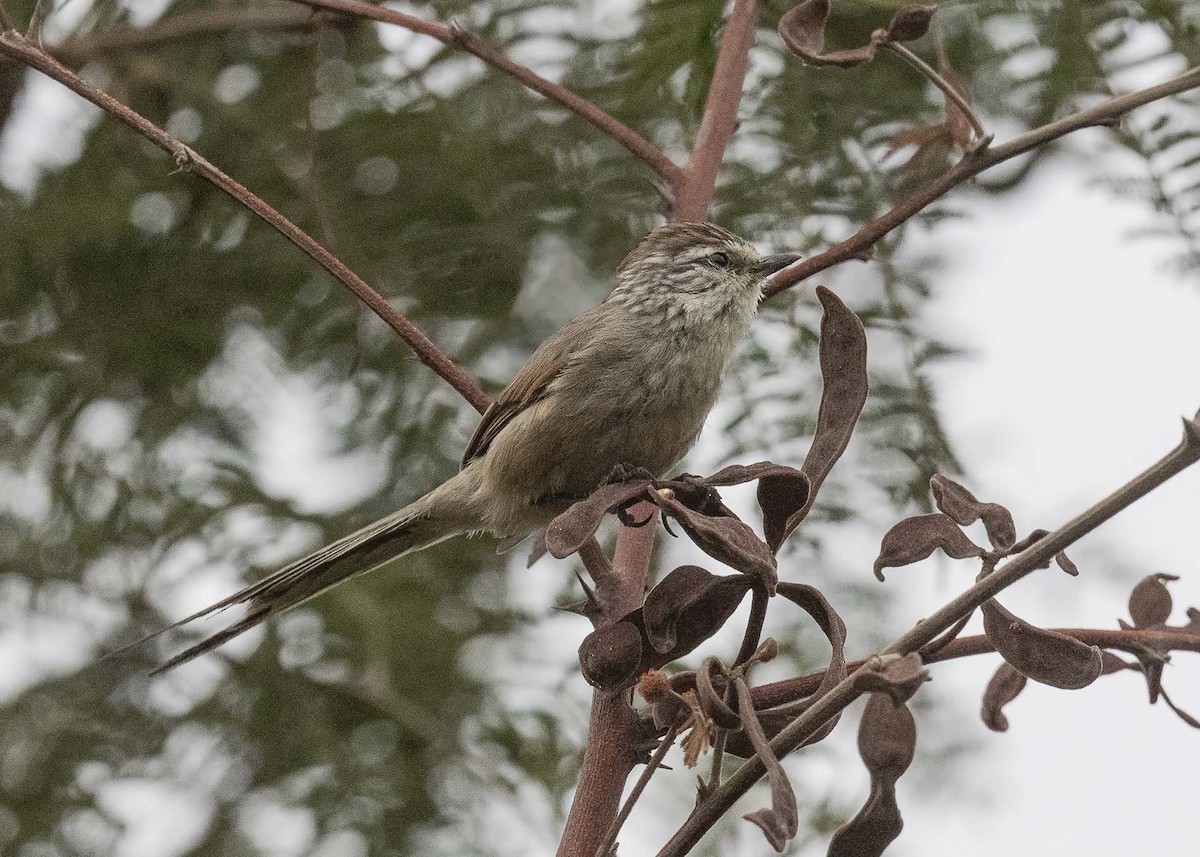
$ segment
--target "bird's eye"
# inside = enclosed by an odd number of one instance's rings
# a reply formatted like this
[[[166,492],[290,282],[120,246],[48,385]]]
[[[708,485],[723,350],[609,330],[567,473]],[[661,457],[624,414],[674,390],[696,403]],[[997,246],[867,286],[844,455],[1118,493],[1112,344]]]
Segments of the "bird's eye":
[[[719,251],[708,255],[705,260],[714,267],[719,268],[724,268],[728,267],[730,260],[728,254]]]

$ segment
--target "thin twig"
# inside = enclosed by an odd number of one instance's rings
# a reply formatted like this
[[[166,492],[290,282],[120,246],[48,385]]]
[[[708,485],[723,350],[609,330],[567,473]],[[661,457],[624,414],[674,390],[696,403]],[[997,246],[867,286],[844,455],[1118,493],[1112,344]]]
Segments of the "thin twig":
[[[987,132],[970,105],[958,90],[939,72],[927,64],[917,55],[899,42],[883,42],[882,47],[890,50],[914,67],[940,90],[966,116],[972,127],[975,139],[967,151],[976,151],[987,146],[993,136]]]
[[[139,27],[129,26],[72,37],[51,49],[58,57],[75,62],[80,62],[107,54],[155,46],[198,36],[212,35],[244,29],[266,30],[298,28],[304,26],[312,15],[310,10],[284,3],[260,7],[243,7],[219,6],[168,16],[150,25]]]
[[[596,857],[608,857],[614,845],[621,829],[652,776],[657,771],[679,732],[679,724],[672,724],[631,790],[629,795],[596,851]]]
[[[446,355],[415,325],[391,306],[386,299],[320,244],[263,200],[209,162],[189,147],[139,114],[86,81],[17,33],[11,31],[0,35],[0,52],[52,78],[130,126],[173,157],[180,170],[194,173],[210,182],[278,231],[341,282],[395,331],[411,348],[419,360],[434,370],[480,412],[486,409],[490,399],[473,379]]]
[[[511,76],[532,90],[576,113],[613,139],[644,162],[674,188],[683,172],[660,148],[596,105],[562,85],[552,82],[513,60],[465,30],[434,23],[384,7],[354,0],[290,0],[305,5],[368,18],[396,25],[433,38],[452,48],[467,52]]]
[[[674,219],[702,221],[706,220],[717,176],[728,143],[738,125],[737,115],[749,62],[749,53],[754,44],[762,0],[737,0],[726,24],[697,137],[681,183],[677,186],[673,212]]]
[[[1200,87],[1200,67],[1155,86],[1107,100],[1097,105],[1025,133],[1005,143],[967,154],[949,170],[903,199],[887,212],[866,223],[858,232],[817,255],[804,260],[773,276],[764,289],[764,300],[846,260],[866,258],[876,242],[952,189],[991,167],[1080,129],[1099,126],[1111,126],[1133,109],[1167,97]]]
[[[1045,536],[898,639],[880,654],[895,657],[917,651],[956,623],[961,617],[1049,561],[1059,552],[1200,459],[1200,422],[1184,420],[1184,437],[1176,448],[1125,485],[1059,529]],[[764,765],[755,757],[748,760],[725,783],[706,798],[660,851],[658,857],[680,857],[688,852],[743,794],[766,773]],[[864,662],[776,735],[770,743],[777,758],[782,758],[799,747],[860,695],[858,673],[871,667],[881,656],[875,656]]]
[[[41,32],[45,21],[54,10],[54,0],[36,0],[26,33],[26,38],[36,41],[39,45],[41,42]]]

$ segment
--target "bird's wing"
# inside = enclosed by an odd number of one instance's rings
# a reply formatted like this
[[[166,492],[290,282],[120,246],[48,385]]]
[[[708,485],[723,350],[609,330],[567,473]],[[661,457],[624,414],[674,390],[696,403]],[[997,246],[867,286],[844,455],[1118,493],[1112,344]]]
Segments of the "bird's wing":
[[[512,380],[488,407],[465,450],[462,462],[463,468],[475,459],[483,456],[500,432],[520,413],[549,395],[554,381],[559,378],[570,362],[591,340],[594,327],[594,309],[571,320],[538,347]]]

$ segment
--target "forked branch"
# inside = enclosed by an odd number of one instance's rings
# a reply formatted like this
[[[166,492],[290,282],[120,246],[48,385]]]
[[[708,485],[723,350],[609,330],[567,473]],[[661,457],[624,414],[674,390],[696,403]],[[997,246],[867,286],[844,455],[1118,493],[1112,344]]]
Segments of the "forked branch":
[[[482,412],[490,402],[488,396],[466,372],[444,353],[415,325],[391,306],[383,296],[359,277],[324,247],[271,206],[189,147],[133,110],[83,79],[15,31],[0,33],[0,53],[43,73],[130,126],[173,157],[179,170],[194,173],[213,184],[275,229],[346,286],[360,300],[399,334],[419,359],[454,387],[473,407]]]

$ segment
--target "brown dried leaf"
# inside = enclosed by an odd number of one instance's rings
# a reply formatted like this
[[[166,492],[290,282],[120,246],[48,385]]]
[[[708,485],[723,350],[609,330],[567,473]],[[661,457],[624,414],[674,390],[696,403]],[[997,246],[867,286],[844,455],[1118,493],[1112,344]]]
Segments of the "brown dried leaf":
[[[694,691],[689,691],[683,694],[683,698],[692,713],[682,726],[680,731],[689,730],[681,742],[685,766],[692,769],[697,765],[700,755],[711,747],[712,741],[713,724],[700,707]]]
[[[890,41],[908,41],[922,36],[927,30],[936,7],[924,6],[909,6],[898,9],[887,28],[873,32],[868,43],[861,47],[828,53],[824,53],[825,31],[829,8],[828,0],[808,0],[785,13],[779,21],[779,31],[789,51],[809,65],[851,67],[874,58],[879,44]]]
[[[831,857],[875,857],[881,855],[902,830],[903,824],[896,800],[895,783],[911,762],[915,750],[916,728],[911,713],[905,705],[896,703],[885,694],[873,694],[867,704],[859,730],[859,748],[871,776],[871,791],[865,804],[858,814],[833,834],[827,854]]]
[[[1179,580],[1178,576],[1169,574],[1157,573],[1148,576],[1139,582],[1132,591],[1128,605],[1135,627],[1141,628],[1162,625],[1169,619],[1173,606],[1173,599],[1165,584],[1169,581]]]
[[[1027,678],[1007,663],[1003,663],[997,670],[990,681],[983,695],[981,716],[986,726],[993,731],[1004,732],[1009,728],[1009,722],[1002,709],[1016,698],[1026,686]]]
[[[1060,551],[1054,557],[1056,563],[1062,571],[1072,576],[1078,576],[1079,572],[1077,567],[1073,561],[1069,559],[1065,553]]]
[[[862,670],[855,674],[854,683],[859,690],[886,693],[898,703],[904,702],[911,698],[925,681],[929,681],[931,677],[925,668],[919,653],[914,652],[900,657],[893,655],[874,659],[870,669]]]
[[[936,5],[909,5],[897,10],[887,28],[887,40],[904,42],[916,40],[924,36],[928,31],[933,16],[937,10]]]
[[[578,651],[582,674],[589,683],[602,689],[610,689],[633,683],[646,668],[641,668],[643,649],[642,633],[635,623],[627,617],[611,625],[594,631],[584,638]]]
[[[992,598],[982,605],[985,633],[992,644],[1005,660],[1026,677],[1062,689],[1077,689],[1088,686],[1103,673],[1103,657],[1100,649],[1063,634],[1034,626],[1021,620]]]
[[[674,498],[656,495],[658,504],[664,512],[677,520],[694,543],[710,556],[744,573],[755,576],[762,580],[770,593],[774,593],[777,582],[776,560],[772,551],[746,524],[733,517],[710,517],[693,511]]]
[[[757,756],[766,769],[771,795],[771,806],[743,816],[761,829],[771,846],[778,852],[782,852],[788,841],[796,836],[798,828],[798,814],[795,795],[788,778],[770,745],[751,700],[751,693],[743,678],[735,679],[741,725]]]
[[[885,534],[881,542],[880,553],[874,564],[874,573],[879,580],[884,580],[883,569],[904,566],[925,559],[939,548],[951,558],[958,559],[984,556],[984,549],[973,543],[947,514],[933,513],[907,518],[897,523]]]
[[[632,482],[603,485],[585,499],[574,504],[551,521],[546,530],[545,543],[552,556],[561,559],[574,553],[595,534],[606,514],[641,494],[646,493],[650,483],[647,479]]]
[[[1190,726],[1194,728],[1200,729],[1200,722],[1196,718],[1177,706],[1169,697],[1165,690],[1160,688],[1160,694],[1163,700],[1180,719]]]
[[[673,653],[678,657],[693,649],[718,630],[736,609],[751,585],[751,580],[741,575],[715,575],[699,567],[687,565],[676,568],[662,579],[648,594],[642,609],[642,618],[647,640],[653,650],[660,654]]]
[[[858,738],[858,747],[860,755],[869,772],[897,778],[905,772],[913,760],[916,742],[916,724],[907,706],[896,701],[886,693],[871,693],[863,712]]]
[[[1003,506],[993,503],[983,503],[977,500],[971,492],[958,483],[941,474],[935,474],[930,481],[931,490],[938,508],[961,526],[968,526],[981,518],[993,547],[1005,549],[1012,547],[1015,541],[1015,526],[1010,512]]]
[[[917,148],[918,154],[914,156],[914,160],[920,157],[920,152],[931,147],[936,147],[940,152],[943,158],[948,155],[951,147],[951,141],[945,126],[941,124],[921,126],[902,130],[893,135],[885,152],[884,159],[890,158],[903,149],[912,146]]]
[[[726,467],[703,480],[707,485],[718,486],[739,484],[758,479],[757,498],[763,513],[763,528],[767,543],[773,552],[777,552],[783,540],[788,520],[805,505],[810,492],[809,479],[803,472],[790,467],[769,462],[760,462],[750,465],[734,465]]]
[[[781,582],[778,587],[778,594],[795,603],[809,614],[818,624],[831,645],[831,656],[830,663],[819,687],[812,696],[814,700],[845,679],[847,672],[844,650],[846,637],[846,627],[844,622],[820,591],[810,585],[787,582]],[[794,713],[799,714],[804,708],[793,708]]]
[[[868,382],[866,367],[867,341],[861,320],[831,290],[819,285],[815,293],[824,308],[820,331],[819,358],[823,383],[822,395],[814,438],[801,469],[809,480],[809,494],[802,508],[788,519],[782,539],[789,535],[810,512],[820,487],[836,462],[845,451],[867,398]]]

